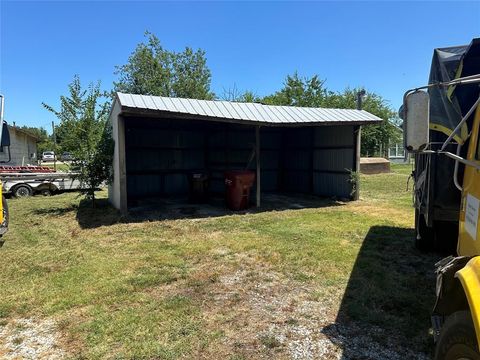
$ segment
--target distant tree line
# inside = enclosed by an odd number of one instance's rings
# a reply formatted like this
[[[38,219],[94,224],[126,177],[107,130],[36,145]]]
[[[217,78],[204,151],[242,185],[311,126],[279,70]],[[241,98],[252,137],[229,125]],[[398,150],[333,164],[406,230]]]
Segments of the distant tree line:
[[[188,47],[182,52],[171,52],[162,47],[158,38],[153,34],[146,32],[146,42],[139,44],[129,57],[127,64],[116,67],[115,73],[118,77],[118,81],[113,84],[114,91],[129,93],[202,99],[212,99],[219,98],[230,101],[255,102],[273,105],[283,105],[307,107],[342,108],[356,108],[356,95],[360,88],[347,88],[341,92],[333,92],[326,87],[325,82],[318,74],[311,77],[302,77],[295,73],[286,77],[282,88],[273,94],[261,97],[250,91],[240,91],[235,87],[225,90],[221,96],[215,94],[210,90],[211,78],[211,72],[207,65],[205,52],[200,49],[195,51]],[[375,155],[386,156],[390,144],[399,141],[399,133],[395,126],[398,119],[394,110],[382,96],[370,91],[366,91],[366,97],[363,103],[363,109],[383,119],[382,124],[365,126],[362,132],[362,155]]]
[[[287,76],[279,90],[272,94],[260,97],[251,91],[239,91],[234,87],[224,91],[222,96],[215,95],[211,89],[211,72],[208,67],[205,51],[201,49],[195,50],[187,47],[181,52],[167,51],[153,33],[145,33],[146,41],[139,44],[130,55],[126,64],[116,66],[114,72],[118,79],[113,84],[112,90],[102,92],[100,82],[89,84],[86,88],[82,88],[79,76],[75,75],[73,81],[68,86],[68,95],[60,97],[60,110],[43,103],[45,108],[55,114],[59,121],[56,128],[56,152],[67,151],[72,153],[81,173],[81,179],[87,186],[86,195],[93,198],[95,189],[101,183],[111,178],[110,167],[113,155],[113,142],[111,138],[111,130],[107,122],[108,112],[116,92],[201,99],[222,99],[231,101],[256,102],[265,104],[307,107],[342,108],[356,108],[356,93],[362,89],[357,88],[336,92],[329,90],[320,76],[302,77],[295,73]],[[399,134],[394,124],[397,120],[396,113],[383,97],[371,91],[366,91],[366,97],[363,103],[363,109],[383,119],[381,124],[364,126],[362,133],[362,155],[380,154],[381,150],[386,152],[390,143],[398,141]],[[53,139],[44,128],[23,128],[40,138],[38,151],[53,150]]]

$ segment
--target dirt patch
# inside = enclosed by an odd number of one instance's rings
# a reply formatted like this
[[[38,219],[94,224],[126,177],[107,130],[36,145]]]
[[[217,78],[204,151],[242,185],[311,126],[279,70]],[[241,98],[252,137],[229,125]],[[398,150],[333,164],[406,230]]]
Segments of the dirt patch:
[[[55,321],[48,319],[22,318],[12,320],[4,324],[0,325],[0,358],[5,359],[49,359],[53,360],[66,358],[66,354],[58,345],[60,338]]]
[[[233,255],[229,266],[225,261],[220,268],[213,263],[199,268],[191,275],[193,281],[168,285],[168,291],[155,292],[166,294],[187,296],[200,304],[202,317],[206,327],[211,333],[222,334],[196,354],[199,358],[213,358],[217,359],[232,357],[242,359],[274,358],[283,359],[429,359],[426,354],[414,352],[410,349],[406,340],[377,327],[351,322],[338,322],[337,317],[343,293],[341,289],[335,288],[329,293],[321,292],[312,283],[293,280],[290,276],[274,271],[270,266],[254,256]]]

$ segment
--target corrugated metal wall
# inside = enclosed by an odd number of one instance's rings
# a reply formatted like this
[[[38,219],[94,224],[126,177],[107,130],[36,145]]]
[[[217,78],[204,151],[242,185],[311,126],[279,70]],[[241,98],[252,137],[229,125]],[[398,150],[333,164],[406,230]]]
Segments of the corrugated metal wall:
[[[337,126],[335,127],[318,127],[314,129],[313,144],[313,193],[323,196],[329,196],[350,197],[352,189],[352,185],[350,182],[350,171],[355,170],[356,164],[355,143],[354,130],[353,126]]]
[[[126,118],[126,159],[127,181],[127,197],[132,198],[159,195],[175,195],[188,193],[188,174],[194,171],[205,171],[205,138],[203,129],[188,122],[167,120],[155,121],[144,119]]]
[[[212,126],[206,136],[207,145],[206,166],[210,173],[211,180],[210,185],[210,190],[215,193],[219,193],[224,192],[225,188],[224,181],[224,172],[227,170],[244,169],[255,170],[255,162],[254,160],[249,163],[255,144],[255,128],[250,126],[242,126],[231,124],[216,124],[216,126]]]
[[[255,146],[255,130],[253,126],[171,119],[126,118],[126,152],[127,192],[129,200],[149,196],[163,196],[188,194],[188,173],[201,171],[208,172],[210,176],[210,191],[214,193],[223,193],[225,189],[224,180],[224,171],[231,169],[246,169],[255,170],[255,158],[248,164]],[[320,127],[290,128],[277,128],[265,127],[261,128],[261,144],[262,192],[279,191],[316,194],[324,196],[333,196],[348,197],[351,191],[348,170],[355,167],[353,126],[339,126],[331,127]]]

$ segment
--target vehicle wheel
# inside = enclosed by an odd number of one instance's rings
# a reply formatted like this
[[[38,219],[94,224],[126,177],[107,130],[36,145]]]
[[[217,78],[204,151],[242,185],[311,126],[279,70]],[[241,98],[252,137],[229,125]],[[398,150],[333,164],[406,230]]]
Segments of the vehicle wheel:
[[[434,250],[434,234],[433,229],[427,226],[425,218],[423,214],[420,214],[418,209],[415,209],[415,226],[416,230],[415,239],[415,247],[419,250],[423,252],[429,252]]]
[[[450,255],[456,256],[457,252],[458,234],[458,223],[447,222],[443,221],[434,221],[434,249],[439,252],[445,256]]]
[[[14,191],[14,195],[18,198],[24,197],[28,197],[32,195],[32,191],[30,187],[25,185],[19,185],[21,186],[17,186]]]
[[[437,343],[435,354],[435,360],[479,360],[480,356],[473,322],[469,311],[459,311],[450,315],[443,326]]]
[[[40,191],[41,195],[46,196],[51,196],[52,194],[51,190],[49,189],[44,189]]]
[[[2,196],[3,216],[3,221],[0,225],[0,235],[2,235],[6,233],[8,229],[9,221],[9,213],[8,204],[5,197],[3,196]]]

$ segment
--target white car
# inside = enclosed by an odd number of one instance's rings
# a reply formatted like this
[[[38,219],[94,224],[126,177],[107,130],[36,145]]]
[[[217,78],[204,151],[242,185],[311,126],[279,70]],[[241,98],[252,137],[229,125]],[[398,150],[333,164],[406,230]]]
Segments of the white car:
[[[42,157],[42,161],[45,162],[54,161],[55,159],[55,155],[53,151],[45,151],[47,152],[43,152]]]

